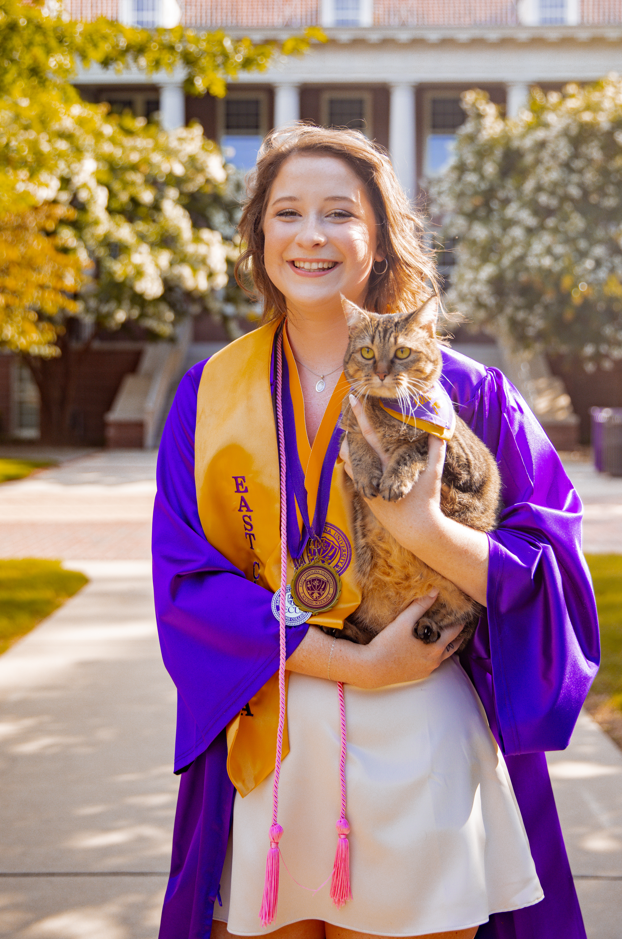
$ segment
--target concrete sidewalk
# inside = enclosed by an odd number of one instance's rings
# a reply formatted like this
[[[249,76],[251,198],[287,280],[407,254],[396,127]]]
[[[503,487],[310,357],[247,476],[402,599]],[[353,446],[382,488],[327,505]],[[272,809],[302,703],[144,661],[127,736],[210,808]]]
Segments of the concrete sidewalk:
[[[131,452],[87,454],[28,480],[0,486],[0,540],[4,555],[25,555],[62,557],[66,566],[84,570],[92,583],[0,659],[0,831],[0,936],[12,939],[155,939],[168,868],[177,780],[171,773],[175,710],[174,689],[162,665],[157,644],[149,574],[149,518],[154,492],[154,453]],[[587,715],[583,716],[567,751],[548,755],[555,792],[590,939],[621,939],[622,925],[622,753]],[[587,506],[586,549],[622,552],[622,526],[609,524],[622,507],[622,482],[597,476],[587,464],[570,462],[568,468]],[[124,526],[134,526],[134,542]]]
[[[17,939],[151,939],[155,938],[170,859],[172,825],[178,780],[171,771],[175,713],[175,691],[161,663],[154,620],[148,561],[68,563],[83,570],[92,581],[60,610],[0,658],[0,762],[2,782],[0,804],[0,935]]]
[[[63,461],[59,466],[39,472],[27,479],[3,484],[0,488],[0,558],[28,557],[97,559],[148,559],[150,555],[150,523],[155,493],[155,475],[156,455],[154,451],[127,450],[123,451],[99,451],[70,460],[64,450],[60,455]]]

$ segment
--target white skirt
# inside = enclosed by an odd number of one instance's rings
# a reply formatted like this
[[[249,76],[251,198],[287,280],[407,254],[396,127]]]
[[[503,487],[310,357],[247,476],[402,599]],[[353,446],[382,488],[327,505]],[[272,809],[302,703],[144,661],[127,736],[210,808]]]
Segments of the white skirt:
[[[352,899],[339,910],[329,899],[330,880],[337,842],[336,824],[340,813],[339,757],[340,733],[337,684],[292,672],[289,683],[288,712],[290,751],[281,768],[279,821],[283,828],[278,909],[274,922],[264,931],[259,920],[271,821],[273,774],[243,799],[236,795],[232,836],[221,883],[222,908],[216,903],[214,918],[226,921],[231,934],[257,935],[309,918],[373,935],[412,936],[469,928],[486,922],[492,913],[519,909],[539,902],[543,896],[505,762],[492,736],[479,698],[458,662],[450,658],[426,680],[371,691],[345,686],[348,746],[346,767]]]

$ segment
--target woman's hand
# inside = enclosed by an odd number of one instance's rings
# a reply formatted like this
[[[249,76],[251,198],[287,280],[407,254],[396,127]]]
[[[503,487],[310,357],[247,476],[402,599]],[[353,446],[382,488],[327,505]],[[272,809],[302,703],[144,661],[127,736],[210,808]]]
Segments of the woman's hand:
[[[370,689],[427,678],[439,665],[455,651],[455,640],[463,627],[458,626],[445,630],[437,643],[425,644],[413,634],[414,625],[433,603],[438,594],[434,593],[414,601],[390,624],[367,645],[359,645],[343,639],[333,639],[317,627],[310,627],[303,641],[287,661],[287,668],[292,671],[343,682],[362,688]]]
[[[427,678],[443,661],[451,656],[457,647],[455,641],[463,627],[460,625],[444,630],[438,642],[425,644],[414,635],[414,627],[419,619],[433,603],[437,594],[432,595],[415,600],[366,646],[362,647],[368,681],[360,687],[375,688]],[[338,665],[340,651],[336,648],[333,653],[333,662],[337,656]]]
[[[365,500],[378,521],[399,543],[482,605],[486,607],[489,543],[486,534],[467,527],[443,515],[440,506],[441,486],[446,447],[445,443],[433,435],[428,435],[428,464],[408,494],[397,502],[389,502],[379,497]],[[352,409],[366,442],[374,449],[385,467],[389,460],[368,420],[361,402],[351,396]],[[346,473],[352,476],[346,434],[340,452]]]
[[[367,500],[367,504],[382,526],[387,529],[400,544],[420,556],[412,547],[412,539],[415,518],[418,527],[426,527],[426,519],[428,524],[437,525],[441,522],[443,517],[440,507],[441,485],[446,449],[445,443],[435,436],[428,435],[429,456],[427,465],[408,495],[398,502],[390,502],[379,497]],[[350,395],[351,406],[365,440],[377,452],[384,470],[388,464],[389,459],[368,419],[363,407],[358,399]],[[346,473],[352,478],[352,471],[346,434],[343,441],[340,453]]]

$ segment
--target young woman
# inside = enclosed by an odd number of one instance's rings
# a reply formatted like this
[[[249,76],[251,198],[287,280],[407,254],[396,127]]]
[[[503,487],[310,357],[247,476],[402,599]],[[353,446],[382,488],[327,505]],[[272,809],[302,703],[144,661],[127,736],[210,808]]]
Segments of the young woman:
[[[456,628],[432,646],[414,639],[411,628],[434,599],[417,600],[366,647],[333,640],[316,626],[339,626],[361,598],[352,575],[346,473],[350,471],[346,444],[339,462],[330,448],[347,384],[340,372],[348,337],[340,296],[380,313],[417,308],[429,293],[435,275],[422,246],[421,230],[383,153],[358,133],[299,126],[265,140],[240,229],[248,248],[244,260],[264,301],[266,324],[190,371],[180,386],[161,444],[154,526],[154,585],[164,661],[179,690],[176,772],[183,772],[175,826],[171,874],[162,916],[161,939],[198,939],[273,932],[287,939],[357,939],[364,936],[584,939],[585,934],[558,823],[543,751],[565,747],[598,662],[595,604],[580,546],[580,503],[537,420],[501,374],[444,349],[443,383],[459,413],[495,454],[503,480],[503,510],[498,530],[486,536],[443,517],[439,505],[444,446],[431,436],[429,466],[409,496],[395,505],[372,499],[369,507],[402,544],[488,609],[459,664],[451,657]],[[286,457],[301,462],[310,518],[314,515],[325,462],[332,459],[321,541],[343,582],[335,605],[304,623],[292,617],[287,627],[288,729],[280,781],[281,873],[277,916],[263,930],[259,917],[271,818],[278,706],[279,629],[273,600],[280,585],[279,501],[282,488],[274,408],[285,397],[294,416],[285,426]],[[349,741],[345,768],[350,826],[352,899],[337,908],[320,885],[330,875],[339,807],[339,711],[336,682],[344,682]],[[379,448],[358,405],[356,415],[371,445]]]

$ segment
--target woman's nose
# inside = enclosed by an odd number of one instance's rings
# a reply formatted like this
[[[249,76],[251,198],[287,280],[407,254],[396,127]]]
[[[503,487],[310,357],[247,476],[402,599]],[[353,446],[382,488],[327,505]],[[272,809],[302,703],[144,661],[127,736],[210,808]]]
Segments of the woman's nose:
[[[317,219],[311,216],[302,221],[298,231],[296,240],[300,244],[306,246],[316,246],[325,244],[327,239],[321,228]]]

